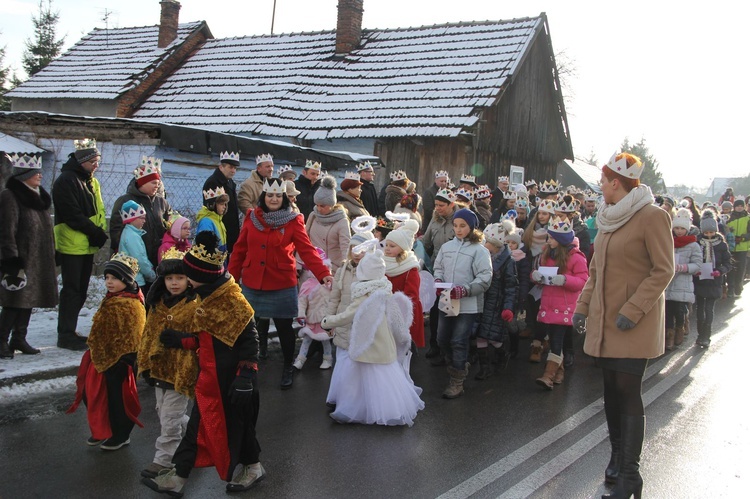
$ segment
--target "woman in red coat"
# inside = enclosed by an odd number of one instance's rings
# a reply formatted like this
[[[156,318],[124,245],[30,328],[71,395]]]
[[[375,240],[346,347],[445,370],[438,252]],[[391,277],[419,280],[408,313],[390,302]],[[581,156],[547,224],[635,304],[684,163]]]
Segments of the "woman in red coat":
[[[248,211],[239,237],[234,246],[228,269],[237,282],[241,283],[244,295],[255,311],[259,333],[261,359],[264,356],[271,317],[277,329],[284,360],[281,389],[291,388],[293,383],[293,366],[295,343],[295,333],[292,326],[294,319],[298,316],[297,305],[297,277],[294,253],[297,252],[306,266],[321,283],[328,285],[334,281],[329,270],[310,241],[306,232],[302,215],[293,211],[282,181],[275,179],[266,180],[257,207]]]
[[[419,273],[420,267],[419,261],[412,250],[415,235],[419,228],[419,223],[411,219],[405,222],[386,236],[384,247],[384,259],[386,263],[386,276],[391,283],[393,292],[402,291],[410,298],[413,304],[413,320],[410,330],[413,346],[424,347],[424,321],[423,310],[420,298],[420,287],[421,281]]]

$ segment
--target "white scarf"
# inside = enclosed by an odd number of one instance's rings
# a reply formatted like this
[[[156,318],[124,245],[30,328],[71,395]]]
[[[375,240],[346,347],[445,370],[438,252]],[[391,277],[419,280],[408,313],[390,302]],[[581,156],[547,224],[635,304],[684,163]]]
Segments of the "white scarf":
[[[420,267],[419,261],[413,251],[408,251],[406,259],[398,263],[395,258],[384,256],[383,258],[386,264],[386,270],[385,272],[386,276],[395,276],[400,275],[412,269],[419,269]]]
[[[357,281],[352,283],[351,288],[351,298],[353,300],[362,296],[368,295],[378,290],[385,290],[392,293],[392,285],[385,276],[379,279],[367,281]]]
[[[644,207],[653,203],[654,198],[649,187],[645,185],[640,185],[633,189],[622,199],[614,205],[601,204],[596,215],[596,220],[599,232],[604,233],[614,232],[628,222],[632,216]]]

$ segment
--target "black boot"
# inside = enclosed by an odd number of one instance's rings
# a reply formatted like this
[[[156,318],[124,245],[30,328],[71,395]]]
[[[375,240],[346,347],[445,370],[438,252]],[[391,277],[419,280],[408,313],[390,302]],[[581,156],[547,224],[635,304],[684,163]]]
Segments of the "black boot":
[[[605,413],[609,435],[609,439],[611,446],[611,455],[610,460],[605,471],[605,483],[613,484],[616,483],[619,474],[620,466],[621,428],[620,421],[620,416],[617,408],[608,409],[605,403]]]
[[[11,331],[4,328],[0,332],[0,359],[13,359],[14,355],[14,351],[9,347],[8,343],[8,339]]]
[[[483,348],[477,348],[477,355],[479,363],[479,370],[475,377],[476,380],[485,380],[489,378],[492,374],[492,369],[489,357],[489,350],[488,346]]]
[[[509,334],[510,349],[509,356],[512,360],[513,359],[517,358],[519,350],[519,338],[518,334]]]
[[[704,323],[699,325],[698,332],[698,337],[696,341],[696,345],[702,348],[709,348],[710,344],[711,328],[711,324]]]
[[[503,346],[500,347],[494,349],[495,357],[496,362],[498,371],[502,371],[505,370],[512,355],[508,353]]]
[[[280,386],[282,390],[290,389],[293,386],[294,368],[292,365],[284,365]]]
[[[429,348],[425,355],[426,359],[431,359],[440,356],[440,350],[437,344],[432,342],[430,342]]]
[[[640,459],[645,429],[645,416],[632,416],[620,415],[621,431],[620,470],[613,492],[602,496],[602,499],[626,499],[633,496],[637,499],[641,499],[643,481],[639,471],[640,465]]]
[[[87,338],[78,335],[74,333],[68,334],[58,334],[57,347],[59,348],[66,349],[74,351],[84,351],[88,349]]]
[[[33,347],[26,342],[27,330],[25,329],[21,330],[15,330],[13,331],[11,339],[9,343],[9,347],[11,351],[16,350],[20,351],[21,353],[31,355],[40,353],[40,350]]]

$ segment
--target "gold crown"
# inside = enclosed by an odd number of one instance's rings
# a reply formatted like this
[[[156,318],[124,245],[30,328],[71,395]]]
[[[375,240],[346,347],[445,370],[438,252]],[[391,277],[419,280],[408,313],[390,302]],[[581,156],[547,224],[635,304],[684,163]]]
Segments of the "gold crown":
[[[76,150],[93,149],[97,147],[96,139],[85,138],[78,140],[74,140],[74,146]]]
[[[263,192],[270,193],[280,194],[284,194],[286,191],[284,184],[278,180],[274,179],[270,182],[266,179],[263,184]]]
[[[222,186],[218,186],[214,191],[214,189],[204,190],[203,195],[204,199],[207,200],[214,199],[226,194],[225,190]]]
[[[110,261],[115,262],[119,262],[127,266],[133,270],[137,274],[140,270],[137,259],[134,258],[122,252],[118,252],[111,257]]]
[[[178,218],[182,217],[182,215],[178,212],[174,210],[173,210],[169,213],[169,217],[166,223],[166,226],[168,230],[170,230],[175,222],[176,222]]]
[[[209,253],[203,245],[199,243],[193,246],[189,249],[188,253],[200,261],[216,266],[222,266],[226,258],[226,252],[218,251],[214,253]]]
[[[559,189],[558,183],[554,179],[552,180],[543,182],[539,189],[540,193],[549,193],[547,194],[557,193]]]
[[[162,260],[182,260],[186,252],[179,251],[176,247],[170,247],[162,256]]]
[[[314,162],[310,160],[307,160],[304,168],[307,169],[312,169],[320,171],[322,168],[322,164],[319,162]]]

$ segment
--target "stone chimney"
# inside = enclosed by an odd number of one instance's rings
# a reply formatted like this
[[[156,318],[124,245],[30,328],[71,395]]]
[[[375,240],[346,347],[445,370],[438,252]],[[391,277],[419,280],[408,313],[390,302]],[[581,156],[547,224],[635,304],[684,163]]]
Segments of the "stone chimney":
[[[363,0],[339,0],[338,5],[338,14],[336,34],[336,44],[335,51],[337,56],[344,56],[359,46],[361,40],[363,7]]]
[[[177,37],[177,32],[179,20],[179,11],[181,7],[180,3],[175,0],[160,0],[161,9],[161,13],[159,29],[158,44],[158,48],[164,48],[171,44]]]

